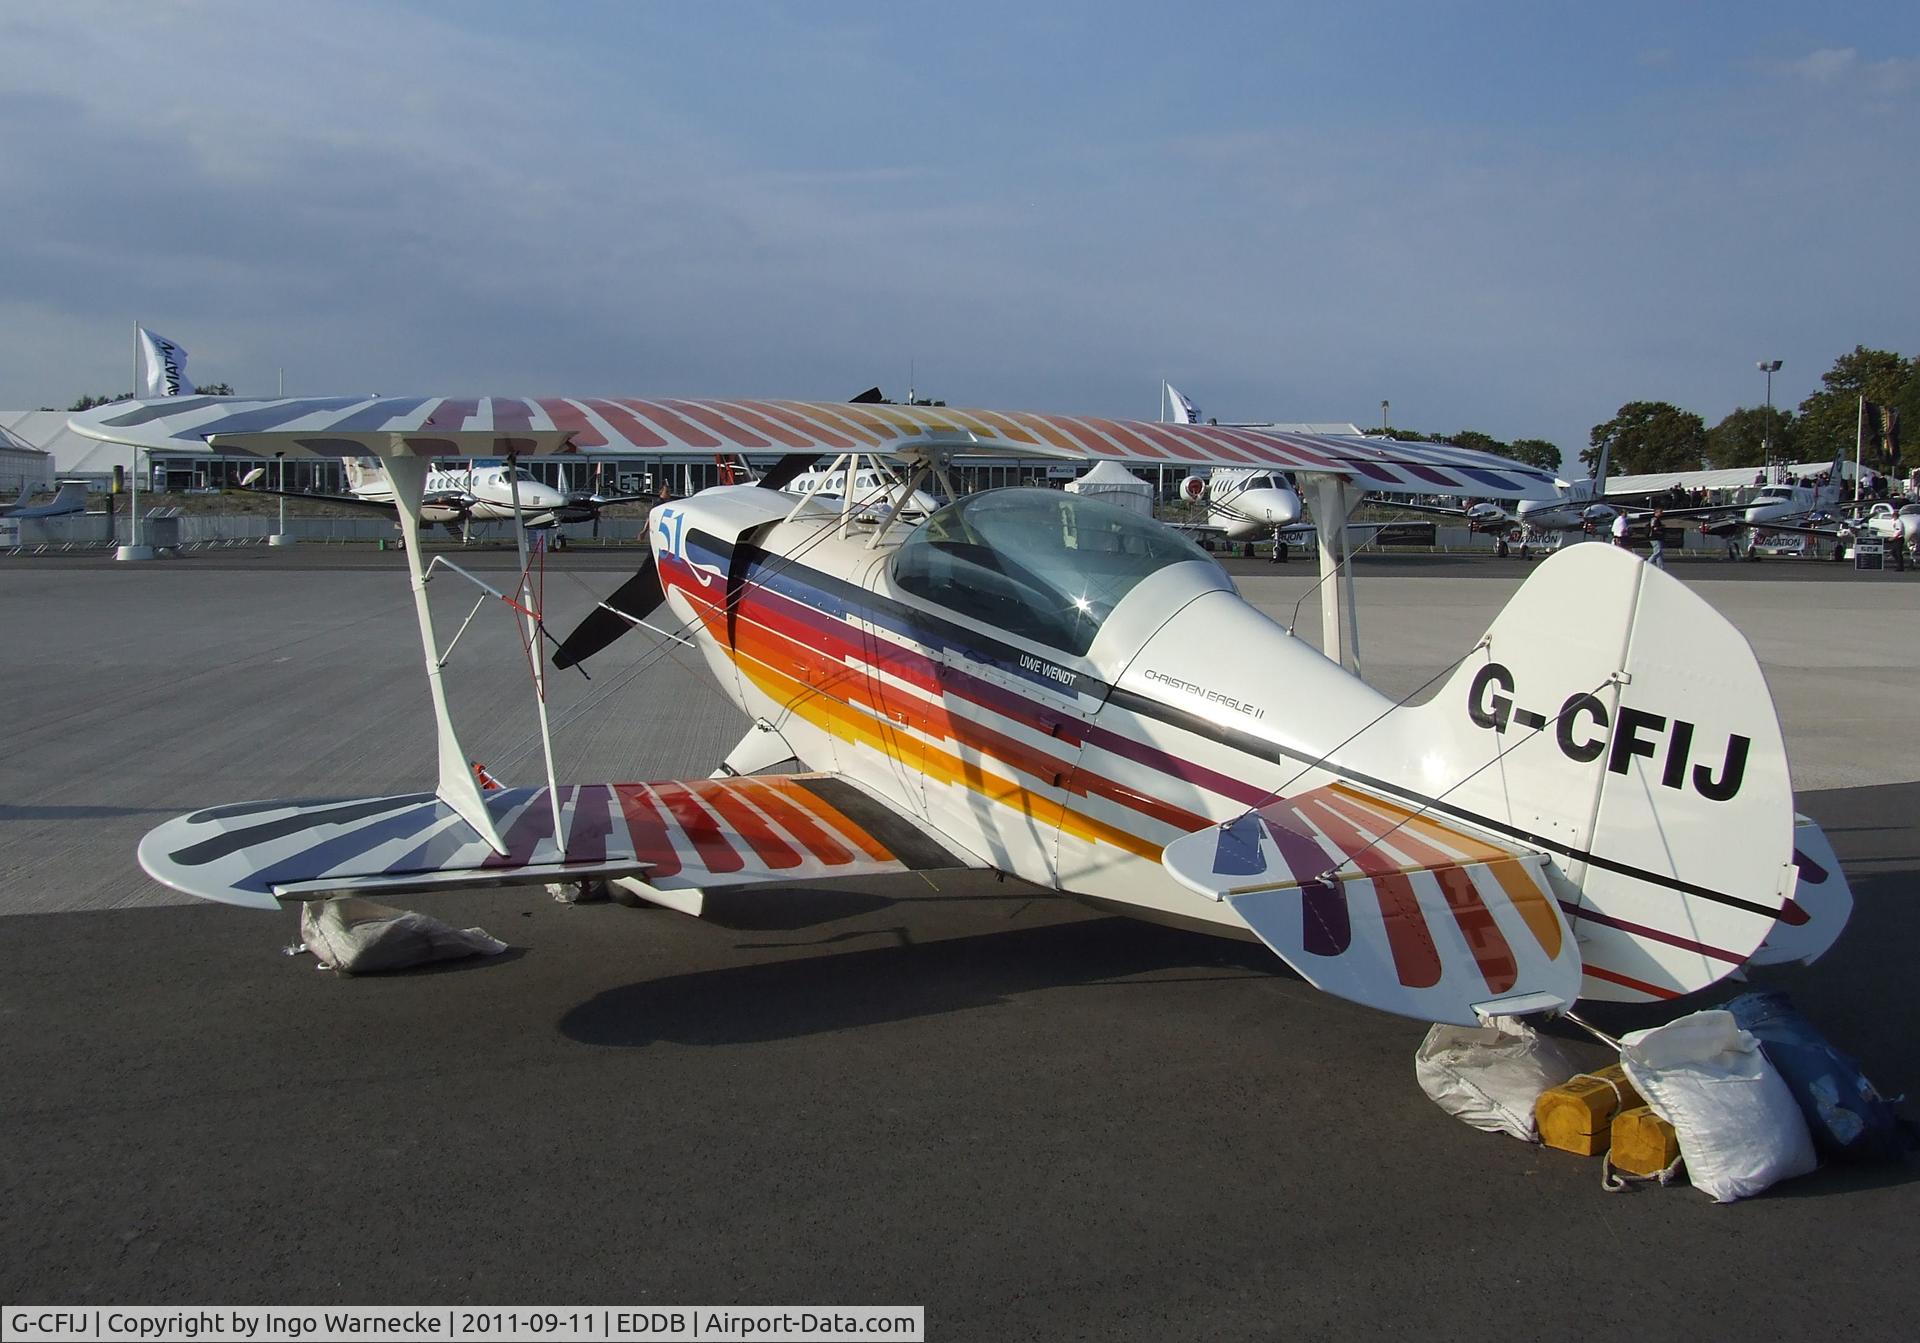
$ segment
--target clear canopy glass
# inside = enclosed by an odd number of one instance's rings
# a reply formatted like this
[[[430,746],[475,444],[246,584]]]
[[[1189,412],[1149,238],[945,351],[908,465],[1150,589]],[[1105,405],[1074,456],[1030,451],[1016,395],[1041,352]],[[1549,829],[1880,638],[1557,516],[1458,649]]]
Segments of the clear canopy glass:
[[[895,583],[909,593],[1000,629],[1078,655],[1085,653],[1113,608],[1146,576],[1176,563],[1212,561],[1205,551],[1178,533],[1138,513],[1076,494],[1046,489],[999,489],[969,496],[937,510],[901,545],[892,564]]]

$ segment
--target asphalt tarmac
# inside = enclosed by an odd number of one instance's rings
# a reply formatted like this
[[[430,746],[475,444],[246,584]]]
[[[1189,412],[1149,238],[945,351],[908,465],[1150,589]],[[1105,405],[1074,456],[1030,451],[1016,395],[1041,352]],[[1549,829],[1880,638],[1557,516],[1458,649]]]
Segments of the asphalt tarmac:
[[[1596,1163],[1474,1132],[1442,1114],[1414,1085],[1411,1059],[1425,1028],[1311,991],[1259,947],[1136,923],[985,876],[715,895],[713,917],[553,902],[538,890],[418,898],[411,905],[509,940],[507,956],[396,976],[345,980],[281,953],[295,917],[182,902],[138,872],[132,846],[160,818],[215,801],[405,789],[428,781],[430,735],[397,554],[316,548],[206,553],[147,566],[0,560],[0,675],[10,689],[0,807],[0,1300],[93,1303],[925,1303],[930,1337],[1000,1339],[1328,1336],[1907,1336],[1920,1305],[1909,1259],[1920,1166],[1825,1170],[1729,1208],[1684,1187],[1603,1194]],[[1890,1093],[1920,1084],[1909,981],[1920,873],[1920,726],[1913,717],[1920,583],[1788,561],[1687,563],[1683,576],[1749,633],[1780,703],[1801,804],[1828,829],[1856,890],[1854,922],[1816,966],[1766,972]],[[630,637],[552,689],[563,772],[585,779],[702,775],[745,727],[694,658]],[[1361,571],[1362,650],[1370,679],[1403,694],[1475,639],[1524,572],[1516,561],[1378,560]],[[483,610],[448,672],[472,752],[516,780],[538,772],[515,631]],[[549,566],[546,601],[562,630],[638,558],[579,550]],[[1232,564],[1250,598],[1285,619],[1312,583],[1310,567]],[[1666,1018],[1665,1010],[1593,1012],[1616,1031]],[[456,624],[472,601],[435,580],[435,608]]]

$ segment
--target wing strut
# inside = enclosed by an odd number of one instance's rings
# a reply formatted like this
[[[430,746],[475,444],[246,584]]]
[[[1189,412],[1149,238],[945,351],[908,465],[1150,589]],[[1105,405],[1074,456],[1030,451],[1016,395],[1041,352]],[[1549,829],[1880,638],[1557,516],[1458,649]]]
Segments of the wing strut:
[[[496,852],[504,858],[510,852],[485,805],[467,756],[454,731],[442,678],[441,664],[426,594],[426,579],[420,559],[420,514],[428,468],[427,459],[404,452],[404,444],[394,444],[404,454],[383,458],[393,487],[435,719],[439,777],[436,794]]]
[[[1344,477],[1323,474],[1301,475],[1299,479],[1310,485],[1320,561],[1324,654],[1358,677],[1360,673],[1357,622],[1351,563],[1353,548],[1347,522],[1363,501],[1363,493]]]
[[[548,783],[548,794],[553,820],[553,834],[556,847],[562,855],[566,852],[568,837],[561,815],[560,792],[557,782],[546,702],[545,656],[541,625],[543,615],[537,606],[532,588],[520,492],[518,487],[519,471],[517,454],[509,452],[506,459],[514,517],[514,527],[520,570],[518,595],[526,626],[526,642]]]

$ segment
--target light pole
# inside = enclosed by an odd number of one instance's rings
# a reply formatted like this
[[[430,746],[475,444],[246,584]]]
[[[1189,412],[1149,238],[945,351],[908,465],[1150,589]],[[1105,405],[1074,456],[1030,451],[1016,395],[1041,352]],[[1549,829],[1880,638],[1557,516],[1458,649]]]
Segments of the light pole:
[[[268,544],[275,547],[291,545],[294,539],[287,531],[286,525],[285,462],[285,452],[275,452],[279,492],[278,505],[279,514],[277,532],[268,539]]]
[[[1758,361],[1757,366],[1766,375],[1766,420],[1763,432],[1763,452],[1768,480],[1772,480],[1771,441],[1771,430],[1773,426],[1773,417],[1771,399],[1771,376],[1782,368],[1782,361],[1778,359]]]

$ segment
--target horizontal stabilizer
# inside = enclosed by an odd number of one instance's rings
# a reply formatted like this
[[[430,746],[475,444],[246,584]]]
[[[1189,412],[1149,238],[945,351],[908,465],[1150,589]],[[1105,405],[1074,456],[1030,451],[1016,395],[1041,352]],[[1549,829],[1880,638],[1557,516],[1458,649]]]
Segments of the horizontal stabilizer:
[[[1582,966],[1576,944],[1554,900],[1545,856],[1464,832],[1347,785],[1336,784],[1274,801],[1227,824],[1191,833],[1167,846],[1162,863],[1183,885],[1228,904],[1255,934],[1313,986],[1359,1003],[1427,1021],[1476,1026],[1487,1013],[1569,1007],[1579,994]]]
[[[167,822],[149,833],[138,848],[141,865],[159,882],[202,899],[272,909],[279,901],[635,876],[660,889],[706,888],[772,881],[796,881],[978,865],[949,851],[904,816],[844,780],[824,775],[564,786],[560,789],[564,843],[556,843],[547,790],[522,788],[486,793],[484,802],[509,851],[499,855],[433,793],[331,801],[265,802],[211,808]]]

